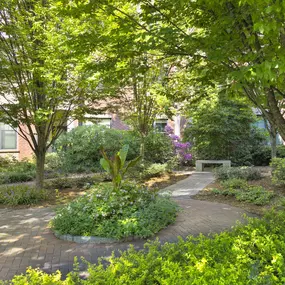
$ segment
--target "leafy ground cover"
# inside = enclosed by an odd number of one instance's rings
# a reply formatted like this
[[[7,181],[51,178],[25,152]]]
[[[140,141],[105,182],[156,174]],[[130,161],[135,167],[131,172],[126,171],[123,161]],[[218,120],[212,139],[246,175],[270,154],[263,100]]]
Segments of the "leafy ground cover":
[[[131,184],[124,184],[118,189],[112,189],[110,183],[96,184],[83,196],[79,197],[65,206],[59,209],[51,224],[52,229],[61,234],[65,234],[89,236],[111,237],[119,239],[131,236],[144,237],[151,236],[169,224],[175,221],[178,208],[177,204],[168,197],[162,197],[158,195],[156,191],[151,191],[144,187]]]
[[[90,187],[95,183],[101,183],[107,179],[104,175],[100,174],[101,175],[92,175],[88,176],[84,175],[79,176],[59,177],[60,178],[46,180],[44,185],[46,190],[48,194],[44,199],[33,200],[33,203],[16,204],[12,201],[6,202],[0,202],[0,208],[7,207],[20,208],[24,208],[32,206],[41,206],[45,207],[58,205],[62,205],[70,202],[78,197],[83,196]],[[144,180],[143,184],[151,190],[155,189],[159,190],[176,183],[188,177],[190,175],[181,173],[168,172],[162,174],[157,177],[153,177],[149,179]],[[3,187],[9,191],[13,191],[15,185],[2,185],[0,189]],[[33,188],[30,184],[26,184],[26,186]],[[7,196],[7,198],[11,196]]]
[[[261,179],[247,181],[244,179],[239,178],[239,176],[224,181],[218,180],[212,183],[207,187],[192,198],[199,200],[207,200],[209,201],[223,203],[242,208],[250,212],[258,214],[263,214],[264,212],[272,207],[280,207],[284,203],[285,191],[284,186],[276,185],[272,180],[269,168],[259,168],[262,170],[266,170],[262,175]]]
[[[96,265],[88,264],[89,277],[85,280],[80,279],[77,269],[69,274],[65,280],[61,280],[61,275],[59,271],[50,275],[38,270],[28,269],[25,275],[15,276],[10,284],[18,285],[23,284],[56,284],[60,285],[67,284],[102,284],[139,284],[216,284],[261,285],[285,284],[285,264],[283,256],[285,255],[285,212],[283,211],[268,212],[263,218],[249,218],[246,225],[239,224],[231,231],[227,231],[208,237],[201,235],[197,237],[190,236],[185,240],[180,239],[178,243],[168,243],[161,245],[158,241],[146,244],[144,250],[137,251],[132,247],[118,257],[113,256],[107,260],[107,265],[105,260]]]
[[[1,186],[0,189],[0,205],[8,205],[12,206],[21,205],[31,205],[36,204],[40,202],[45,201],[48,199],[49,194],[53,194],[51,193],[55,191],[48,191],[43,189],[39,190],[35,188],[28,185],[16,185],[12,186]]]

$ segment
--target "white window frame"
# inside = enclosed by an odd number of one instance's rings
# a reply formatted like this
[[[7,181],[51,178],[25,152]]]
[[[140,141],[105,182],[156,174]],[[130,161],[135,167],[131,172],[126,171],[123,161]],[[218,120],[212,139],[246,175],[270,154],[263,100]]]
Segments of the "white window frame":
[[[17,132],[12,128],[8,125],[3,123],[0,123],[0,151],[17,150],[17,142],[18,144]],[[4,148],[4,142],[3,140],[5,136],[5,132],[14,132],[15,140],[15,147],[13,148]],[[7,130],[3,129],[4,126],[5,128],[5,126],[10,128]]]
[[[165,132],[163,129],[162,131],[157,129],[157,124],[165,124],[166,127],[168,123],[168,119],[164,119],[162,118],[160,119],[156,119],[154,122],[154,129],[157,131],[161,132]]]

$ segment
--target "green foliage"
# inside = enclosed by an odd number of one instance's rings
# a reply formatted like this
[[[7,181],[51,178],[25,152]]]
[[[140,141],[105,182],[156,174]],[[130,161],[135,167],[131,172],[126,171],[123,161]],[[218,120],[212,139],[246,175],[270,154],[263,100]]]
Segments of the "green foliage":
[[[214,173],[216,178],[219,180],[223,180],[222,181],[234,178],[249,180],[257,180],[261,178],[261,173],[259,170],[252,167],[232,167],[228,168],[218,167],[220,168],[216,168]]]
[[[89,193],[84,196],[78,198],[62,208],[58,211],[56,216],[52,221],[52,229],[60,233],[65,234],[110,237],[120,239],[130,236],[149,237],[175,220],[178,205],[167,198],[158,196],[158,195],[144,188],[130,184],[125,184],[115,192],[113,190],[109,196],[111,185],[107,183],[94,186]]]
[[[47,153],[45,157],[45,171],[52,172],[59,171],[61,169],[62,165],[62,161],[58,154],[54,152],[52,153]]]
[[[120,187],[125,175],[129,169],[130,168],[136,165],[141,158],[140,156],[130,161],[126,162],[129,147],[128,145],[124,145],[121,150],[117,153],[116,153],[112,159],[109,159],[106,153],[105,152],[103,147],[101,147],[101,151],[103,158],[100,159],[100,163],[102,167],[111,177],[114,189],[114,190],[118,190]]]
[[[272,182],[277,185],[284,185],[285,183],[285,158],[274,158],[271,163],[270,165],[272,168]]]
[[[262,187],[260,186],[250,186],[244,191],[237,191],[235,195],[236,199],[239,201],[243,201],[257,205],[265,205],[269,203],[271,199],[274,195],[272,192],[268,191]]]
[[[169,161],[175,157],[173,145],[171,140],[166,134],[157,132],[152,132],[146,137],[145,144],[145,160],[150,162],[163,164]]]
[[[285,255],[285,213],[271,211],[261,218],[248,218],[248,223],[244,225],[239,224],[231,231],[226,231],[209,237],[202,235],[196,237],[190,236],[185,240],[179,239],[178,243],[166,243],[162,245],[157,241],[145,244],[145,250],[136,251],[132,245],[128,251],[122,252],[120,257],[112,255],[107,266],[102,262],[97,265],[89,264],[88,269],[89,275],[86,280],[80,280],[74,272],[58,284],[74,284],[71,280],[77,280],[81,285],[102,284],[116,285],[121,284],[127,285],[140,284],[195,284],[199,285],[210,284],[234,284],[239,285],[250,284],[254,285],[275,284],[283,284],[285,280],[285,265],[283,256]],[[27,279],[27,275],[14,277],[14,285],[24,284]],[[36,282],[41,275],[46,276],[46,280],[51,280],[51,276],[32,270],[38,277],[34,277]],[[43,282],[31,283],[29,284],[38,284]],[[28,276],[32,273],[28,272]]]
[[[44,188],[47,189],[63,189],[70,188],[77,189],[86,188],[90,188],[93,184],[98,182],[102,182],[103,178],[102,175],[97,174],[99,175],[88,176],[76,177],[60,177],[53,179],[44,182]]]
[[[38,202],[46,200],[49,196],[49,194],[47,190],[39,190],[27,185],[17,185],[13,186],[1,186],[0,189],[0,204],[9,205],[29,205],[34,204]]]
[[[232,178],[227,180],[226,180],[221,183],[222,187],[227,189],[228,188],[235,189],[235,190],[239,189],[243,189],[247,188],[247,184],[248,185],[246,180],[239,178]]]
[[[10,284],[20,285],[25,284],[34,285],[38,284],[47,285],[58,285],[69,284],[61,280],[62,275],[61,275],[60,271],[56,271],[56,272],[52,274],[48,274],[44,272],[39,269],[36,269],[28,268],[25,275],[22,275],[14,276]],[[4,282],[5,281],[0,282],[1,285],[8,284]]]
[[[270,164],[271,160],[271,147],[266,145],[261,148],[257,148],[256,151],[255,149],[252,155],[253,159],[253,165],[258,166],[267,166]],[[278,158],[285,158],[285,146],[283,145],[278,145],[277,148],[277,152],[276,154]]]
[[[148,166],[143,170],[142,177],[146,179],[159,176],[163,174],[168,171],[168,165],[166,164],[161,164],[155,163]]]
[[[100,163],[101,154],[100,153],[100,146],[104,146],[104,149],[108,157],[113,157],[125,144],[129,145],[129,149],[126,161],[134,159],[139,156],[140,150],[140,139],[138,134],[134,132],[110,129],[94,125],[92,126],[84,126],[78,127],[67,133],[62,135],[56,142],[56,148],[60,158],[62,161],[62,169],[68,172],[80,172],[97,171],[101,170]],[[173,147],[168,137],[161,133],[151,133],[146,138],[145,161],[152,163],[165,163],[174,156]]]
[[[212,192],[219,195],[232,196],[233,196],[239,201],[243,201],[257,205],[265,205],[269,203],[270,201],[274,196],[273,192],[267,190],[260,186],[249,186],[245,179],[233,178],[222,182],[221,186],[222,184],[223,189],[212,189]]]
[[[261,149],[265,142],[265,136],[258,130],[251,126],[254,121],[254,115],[251,108],[246,104],[235,101],[222,99],[215,102],[217,99],[214,98],[210,101],[204,101],[194,110],[189,111],[189,115],[193,118],[192,124],[185,129],[184,139],[193,142],[193,151],[196,159],[227,159],[231,160],[234,166],[245,165],[251,165],[253,162],[253,155]]]
[[[13,158],[9,158],[7,157],[5,158],[1,158],[0,161],[0,184],[6,184],[13,183],[30,181],[34,179],[35,175],[35,164],[27,160],[25,160],[19,161]]]
[[[138,22],[144,21],[144,27],[138,26],[137,28],[145,37],[149,36],[149,49],[153,48],[152,43],[156,41],[160,43],[156,48],[160,52],[171,56],[176,55],[177,61],[182,55],[184,65],[189,67],[187,79],[188,86],[196,86],[190,91],[198,91],[198,95],[203,94],[206,88],[216,83],[224,90],[237,92],[241,96],[245,96],[266,115],[271,125],[277,127],[282,137],[285,138],[285,124],[280,105],[283,99],[284,91],[285,60],[283,50],[285,46],[284,39],[284,31],[285,9],[282,1],[253,1],[249,0],[239,1],[232,0],[228,1],[213,0],[187,1],[181,0],[177,6],[170,0],[164,1],[160,0],[153,3],[144,3],[138,16]],[[189,26],[193,29],[189,32]],[[276,22],[271,19],[278,19]]]

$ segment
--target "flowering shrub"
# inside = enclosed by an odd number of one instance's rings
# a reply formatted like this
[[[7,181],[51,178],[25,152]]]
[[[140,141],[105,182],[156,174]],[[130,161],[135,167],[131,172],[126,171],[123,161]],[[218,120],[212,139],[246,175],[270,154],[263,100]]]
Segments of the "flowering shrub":
[[[173,143],[175,150],[175,152],[178,157],[181,164],[185,164],[190,161],[192,160],[192,155],[193,154],[189,153],[191,146],[190,142],[181,142],[181,138],[178,136],[174,134],[174,132],[173,128],[168,125],[165,127],[165,131],[171,139]]]
[[[149,237],[174,221],[178,209],[176,203],[165,197],[161,197],[154,192],[149,191],[148,189],[130,184],[124,184],[116,191],[109,191],[112,186],[109,182],[95,186],[85,195],[73,201],[59,210],[51,223],[53,229],[61,234],[65,234],[91,236],[112,237],[118,239],[130,236]]]

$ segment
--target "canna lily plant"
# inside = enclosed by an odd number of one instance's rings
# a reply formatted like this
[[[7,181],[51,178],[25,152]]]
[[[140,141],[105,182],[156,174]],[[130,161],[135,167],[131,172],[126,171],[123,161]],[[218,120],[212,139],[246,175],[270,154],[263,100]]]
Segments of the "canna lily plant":
[[[114,189],[115,190],[116,190],[120,189],[124,176],[129,169],[130,168],[136,165],[141,158],[141,156],[138,157],[132,160],[127,162],[126,159],[128,153],[129,147],[129,145],[124,145],[120,151],[112,158],[108,158],[108,157],[103,147],[102,146],[100,150],[103,157],[102,159],[101,157],[100,163],[103,169],[111,176]]]

